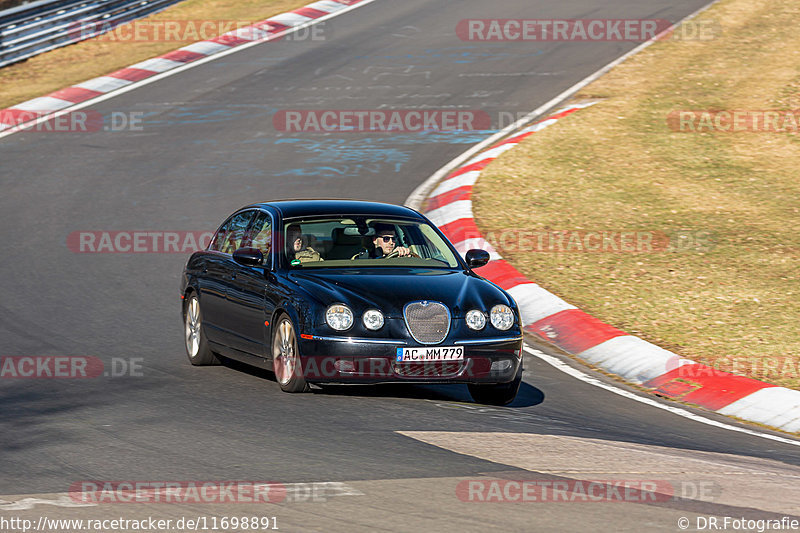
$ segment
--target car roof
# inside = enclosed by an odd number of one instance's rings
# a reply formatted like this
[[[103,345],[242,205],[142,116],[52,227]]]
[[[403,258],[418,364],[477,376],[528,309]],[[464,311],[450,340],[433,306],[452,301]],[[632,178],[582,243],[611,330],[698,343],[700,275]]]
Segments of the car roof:
[[[259,203],[247,207],[271,207],[279,211],[283,218],[290,218],[304,216],[315,215],[376,215],[420,218],[419,213],[407,207],[377,202],[336,199],[292,199],[288,200],[281,200]]]

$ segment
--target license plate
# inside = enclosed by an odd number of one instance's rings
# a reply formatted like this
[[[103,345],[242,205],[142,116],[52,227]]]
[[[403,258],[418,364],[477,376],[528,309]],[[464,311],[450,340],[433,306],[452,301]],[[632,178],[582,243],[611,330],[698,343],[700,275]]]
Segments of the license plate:
[[[397,348],[396,361],[408,363],[423,362],[463,361],[464,357],[464,346],[456,346],[454,347],[424,347],[402,348]]]

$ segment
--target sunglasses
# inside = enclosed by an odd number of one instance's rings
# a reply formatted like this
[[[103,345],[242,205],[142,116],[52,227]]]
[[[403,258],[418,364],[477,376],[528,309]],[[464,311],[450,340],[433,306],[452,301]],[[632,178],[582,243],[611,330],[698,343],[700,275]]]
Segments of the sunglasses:
[[[386,235],[382,236],[380,236],[378,237],[385,241],[396,241],[396,236],[392,235]]]

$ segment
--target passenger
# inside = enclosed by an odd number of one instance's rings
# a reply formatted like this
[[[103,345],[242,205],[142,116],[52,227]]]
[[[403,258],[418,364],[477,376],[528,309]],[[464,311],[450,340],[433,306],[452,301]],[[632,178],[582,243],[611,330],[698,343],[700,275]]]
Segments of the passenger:
[[[303,240],[301,228],[299,224],[292,224],[287,229],[287,257],[289,261],[298,260],[302,263],[318,261],[322,261],[320,254],[310,246],[303,248]]]
[[[396,251],[395,256],[401,257],[413,255],[409,248],[397,246],[397,236],[393,224],[379,223],[374,226],[376,234],[372,241],[373,245],[373,250],[365,249],[351,258],[354,259],[383,258]]]

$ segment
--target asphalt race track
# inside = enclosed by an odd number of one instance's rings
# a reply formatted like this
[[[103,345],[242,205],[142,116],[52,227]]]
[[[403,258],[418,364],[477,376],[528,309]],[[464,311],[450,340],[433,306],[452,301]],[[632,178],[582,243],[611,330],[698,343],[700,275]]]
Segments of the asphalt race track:
[[[496,129],[502,117],[532,110],[638,44],[629,42],[464,42],[455,35],[456,23],[464,18],[609,19],[680,19],[705,4],[706,0],[502,0],[379,0],[326,22],[324,40],[265,43],[188,70],[91,107],[102,114],[143,112],[142,131],[79,133],[22,132],[0,139],[0,296],[1,356],[90,355],[102,359],[108,369],[120,361],[141,366],[133,375],[87,379],[0,379],[0,517],[57,518],[275,516],[282,531],[488,531],[601,531],[679,530],[679,518],[688,517],[692,530],[708,516],[765,519],[800,516],[800,447],[708,426],[630,400],[571,378],[536,358],[526,358],[525,381],[516,402],[507,408],[484,408],[472,403],[465,386],[331,387],[300,395],[281,393],[271,374],[234,365],[192,368],[184,354],[178,283],[188,253],[76,253],[67,247],[67,236],[76,231],[212,231],[227,214],[247,203],[285,197],[346,197],[400,203],[429,175],[492,132],[440,133],[276,132],[272,119],[278,109],[454,109],[487,111]],[[83,480],[255,480],[280,482],[298,491],[281,504],[126,504],[68,507],[70,485]],[[675,497],[654,501],[632,497],[623,502],[564,501],[493,503],[466,499],[459,483],[499,479],[544,481],[605,480],[652,480]]]

